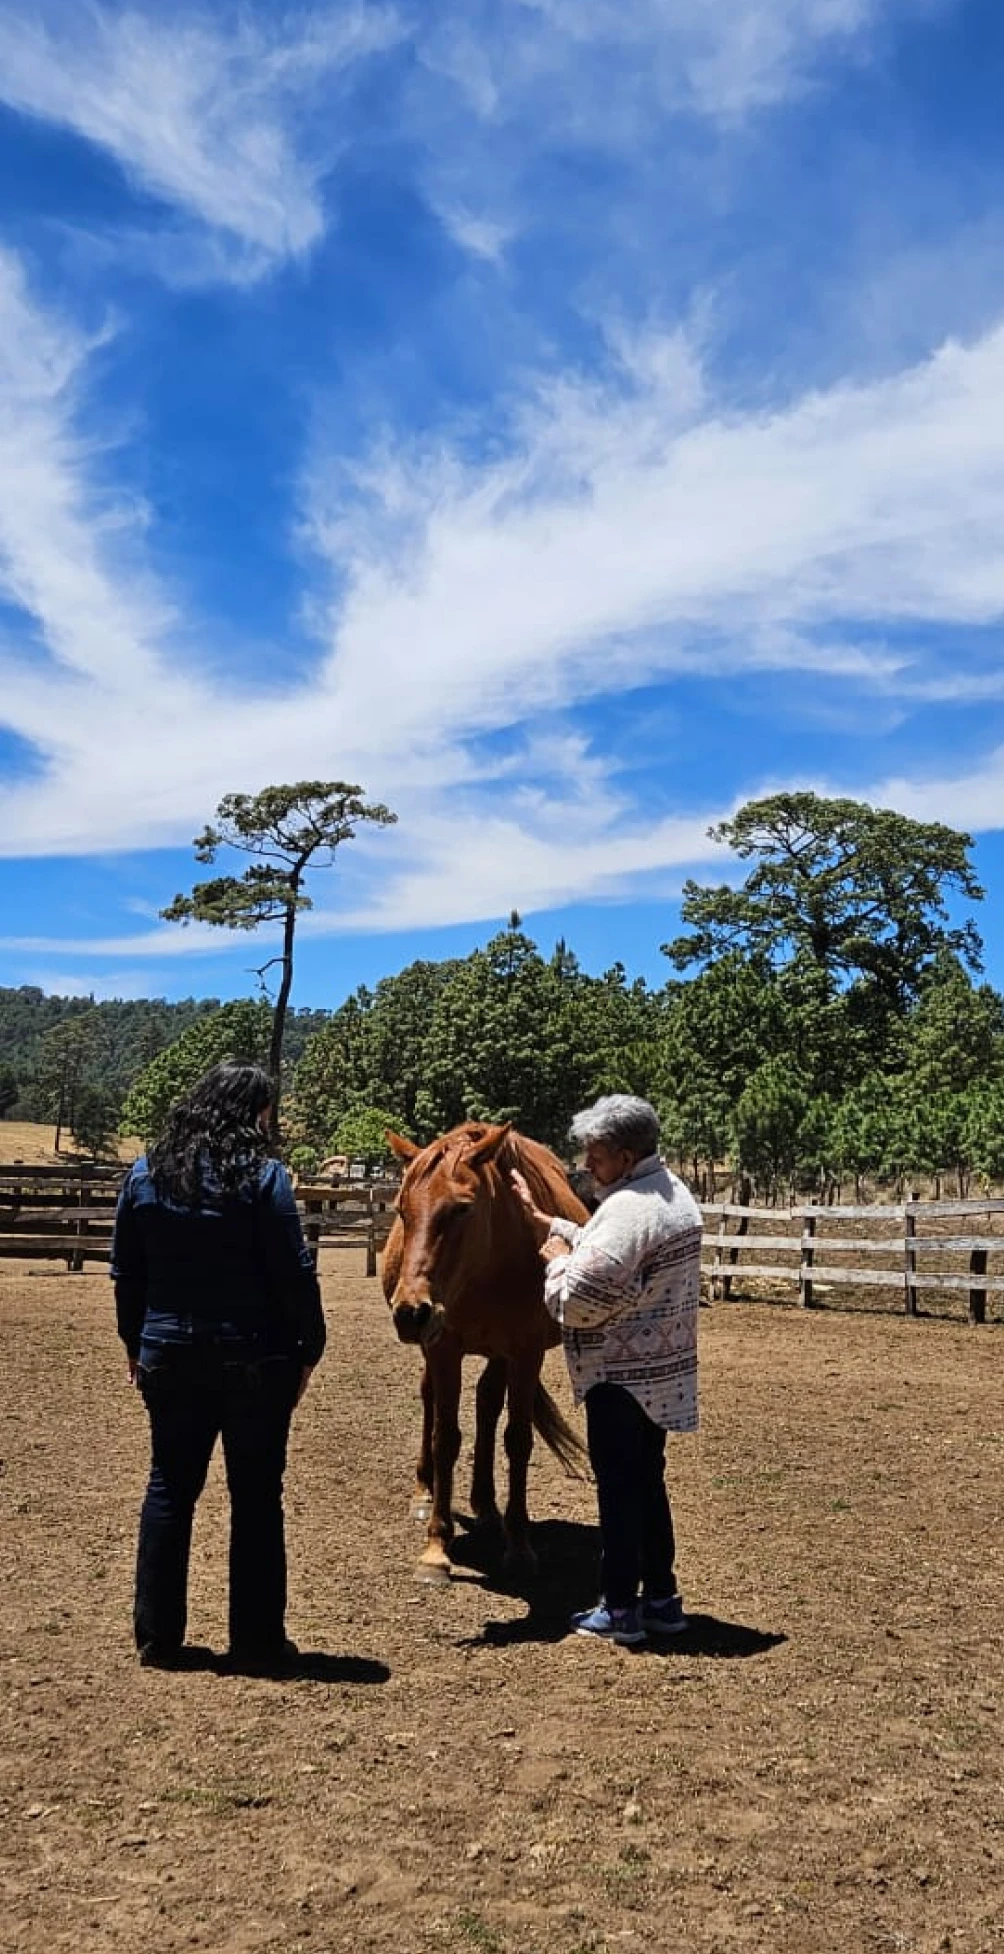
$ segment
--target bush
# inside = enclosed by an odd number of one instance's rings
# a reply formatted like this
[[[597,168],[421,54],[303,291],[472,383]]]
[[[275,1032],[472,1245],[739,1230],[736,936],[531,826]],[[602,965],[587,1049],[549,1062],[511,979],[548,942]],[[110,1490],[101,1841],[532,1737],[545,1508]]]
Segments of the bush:
[[[182,1037],[157,1056],[133,1084],[122,1107],[119,1130],[125,1136],[138,1135],[146,1145],[157,1139],[172,1103],[190,1090],[213,1065],[230,1060],[263,1064],[267,1058],[273,1016],[267,1000],[242,1000],[226,1005],[211,1015],[197,1020]]]

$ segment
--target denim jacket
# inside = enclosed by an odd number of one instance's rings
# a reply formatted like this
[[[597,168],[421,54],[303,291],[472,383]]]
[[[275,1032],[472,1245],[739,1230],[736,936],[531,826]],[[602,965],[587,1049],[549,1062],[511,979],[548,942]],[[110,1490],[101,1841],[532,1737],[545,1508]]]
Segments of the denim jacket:
[[[138,1357],[141,1336],[161,1342],[187,1342],[198,1336],[245,1341],[269,1350],[298,1355],[304,1365],[315,1365],[323,1352],[326,1334],[317,1277],[303,1234],[288,1172],[273,1158],[262,1162],[256,1186],[240,1196],[225,1197],[207,1185],[198,1207],[180,1207],[158,1195],[144,1155],[131,1168],[119,1196],[111,1255],[119,1334],[131,1358]]]

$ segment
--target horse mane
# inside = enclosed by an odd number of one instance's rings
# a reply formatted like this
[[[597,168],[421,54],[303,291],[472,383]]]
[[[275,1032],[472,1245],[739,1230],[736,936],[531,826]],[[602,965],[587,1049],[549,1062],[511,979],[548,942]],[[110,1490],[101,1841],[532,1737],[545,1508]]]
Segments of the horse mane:
[[[526,1179],[536,1204],[543,1212],[568,1219],[582,1225],[588,1218],[588,1211],[573,1191],[561,1163],[550,1149],[511,1128],[491,1168],[492,1176],[503,1179],[508,1188],[511,1169],[517,1168]]]
[[[588,1219],[588,1211],[573,1192],[558,1157],[547,1147],[510,1127],[494,1158],[479,1170],[479,1179],[490,1200],[484,1218],[491,1231],[491,1213],[499,1199],[523,1218],[523,1211],[509,1181],[514,1167],[525,1176],[536,1204],[544,1212],[582,1223]],[[488,1121],[467,1121],[432,1142],[412,1161],[407,1177],[415,1188],[431,1179],[440,1168],[463,1168],[470,1153],[500,1127]]]

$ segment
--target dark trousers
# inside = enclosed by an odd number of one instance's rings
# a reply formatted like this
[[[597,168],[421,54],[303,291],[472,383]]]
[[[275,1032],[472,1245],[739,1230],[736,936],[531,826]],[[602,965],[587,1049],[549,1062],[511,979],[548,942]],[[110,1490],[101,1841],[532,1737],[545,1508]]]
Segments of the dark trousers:
[[[140,1521],[134,1623],[137,1644],[172,1649],[183,1644],[186,1629],[188,1565],[195,1505],[202,1490],[216,1440],[222,1438],[230,1502],[229,1627],[231,1649],[266,1655],[282,1649],[286,1600],[286,1570],[282,1493],[288,1438],[299,1366],[291,1357],[250,1353],[243,1346],[203,1340],[141,1347],[138,1380],[151,1421],[152,1467]]]
[[[666,1432],[654,1423],[628,1389],[610,1381],[593,1386],[585,1396],[588,1449],[597,1487],[601,1542],[602,1593],[609,1607],[620,1608],[634,1606],[641,1585],[649,1599],[662,1599],[676,1592],[674,1531],[664,1476]]]

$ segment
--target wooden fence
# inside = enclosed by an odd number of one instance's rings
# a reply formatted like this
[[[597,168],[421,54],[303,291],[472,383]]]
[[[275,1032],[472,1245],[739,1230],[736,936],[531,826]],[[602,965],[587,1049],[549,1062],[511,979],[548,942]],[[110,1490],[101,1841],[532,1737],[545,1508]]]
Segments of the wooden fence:
[[[115,1207],[124,1169],[119,1166],[73,1164],[0,1166],[0,1258],[65,1260],[68,1271],[79,1272],[87,1261],[108,1261]],[[397,1183],[347,1182],[337,1186],[300,1186],[297,1191],[306,1237],[316,1256],[318,1247],[364,1246],[366,1253],[366,1274],[375,1276],[379,1250],[389,1233]]]
[[[878,1288],[899,1291],[907,1315],[918,1313],[918,1291],[967,1292],[969,1320],[976,1325],[986,1322],[987,1295],[1004,1292],[1004,1199],[979,1201],[911,1201],[893,1205],[756,1208],[727,1203],[702,1204],[705,1229],[702,1266],[710,1281],[712,1298],[729,1297],[735,1284],[747,1280],[792,1285],[802,1305],[811,1308],[820,1289],[833,1287]],[[980,1216],[985,1224],[980,1233],[968,1232],[964,1224]]]
[[[124,1168],[88,1163],[0,1165],[0,1258],[65,1259],[68,1270],[81,1271],[86,1260],[107,1261],[115,1206]]]
[[[713,1299],[727,1298],[748,1281],[787,1289],[807,1308],[819,1300],[820,1291],[876,1289],[898,1293],[907,1314],[916,1316],[921,1292],[965,1293],[971,1323],[986,1322],[988,1296],[1004,1294],[1004,1199],[978,1201],[910,1201],[893,1205],[760,1208],[723,1202],[702,1204],[705,1231],[702,1264]],[[0,1166],[0,1258],[64,1260],[69,1270],[80,1271],[87,1262],[107,1262],[121,1168],[90,1164]],[[379,1252],[391,1227],[397,1183],[350,1181],[334,1186],[308,1183],[296,1190],[310,1247],[364,1247],[367,1276],[376,1275]]]
[[[303,1211],[305,1237],[315,1251],[323,1243],[325,1247],[364,1245],[366,1250],[366,1275],[373,1278],[377,1272],[379,1250],[385,1242],[393,1220],[393,1205],[398,1192],[398,1182],[355,1182],[349,1181],[336,1186],[300,1185],[296,1194]]]

